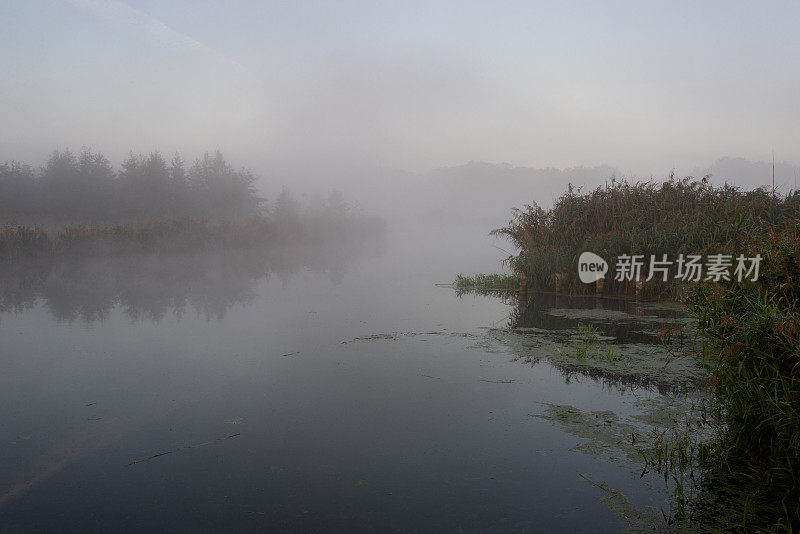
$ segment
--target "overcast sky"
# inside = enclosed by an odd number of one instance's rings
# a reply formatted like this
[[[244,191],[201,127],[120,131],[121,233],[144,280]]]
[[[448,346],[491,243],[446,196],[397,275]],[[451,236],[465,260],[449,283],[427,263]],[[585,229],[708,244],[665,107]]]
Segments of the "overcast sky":
[[[774,150],[777,159],[800,163],[800,2],[466,2],[462,1],[318,2],[111,0],[0,0],[0,159],[39,161],[54,148],[90,146],[117,160],[130,150],[194,153],[218,147],[238,161],[256,167],[262,162],[341,161],[419,171],[476,160],[537,167],[611,164],[623,171],[645,175],[664,173],[672,167],[702,167],[725,155],[766,161]]]

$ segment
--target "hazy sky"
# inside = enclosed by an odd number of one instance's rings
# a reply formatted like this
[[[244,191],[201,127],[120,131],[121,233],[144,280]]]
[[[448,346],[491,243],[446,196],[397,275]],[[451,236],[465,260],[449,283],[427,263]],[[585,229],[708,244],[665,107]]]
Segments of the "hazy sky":
[[[800,163],[800,2],[466,2],[462,1],[316,2],[113,0],[0,0],[0,159],[39,161],[54,148],[90,146],[118,161],[128,150],[194,153],[219,147],[237,161],[256,167],[262,162],[340,161],[420,170],[478,160],[536,167],[611,164],[626,172],[648,174],[707,165],[722,155],[768,160],[773,149],[778,159]]]

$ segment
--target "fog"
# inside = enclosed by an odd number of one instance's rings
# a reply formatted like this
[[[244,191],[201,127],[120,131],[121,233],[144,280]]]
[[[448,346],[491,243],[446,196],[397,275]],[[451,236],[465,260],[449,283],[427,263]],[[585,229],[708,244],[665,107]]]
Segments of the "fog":
[[[360,531],[616,531],[633,527],[632,515],[608,513],[600,491],[655,512],[652,528],[672,529],[672,478],[628,463],[614,446],[658,433],[648,418],[659,402],[690,401],[671,396],[672,369],[651,357],[684,311],[668,306],[661,309],[636,301],[519,294],[452,287],[456,274],[507,272],[513,245],[489,235],[527,204],[549,207],[568,189],[585,192],[615,181],[661,181],[688,176],[750,189],[793,191],[800,177],[800,3],[672,2],[417,1],[0,0],[0,365],[0,424],[7,439],[0,447],[0,531]],[[600,447],[615,460],[581,454],[574,433],[560,424],[583,410],[590,425],[621,422],[625,431]],[[604,343],[596,365],[556,359],[584,337]],[[656,367],[626,373],[622,352]],[[569,417],[548,419],[543,407],[565,407]],[[680,403],[669,408],[689,419],[696,416]],[[768,193],[760,191],[762,213],[770,209]]]
[[[592,188],[614,177],[663,180],[673,171],[678,176],[707,174],[748,187],[771,184],[771,160],[777,158],[776,181],[781,190],[793,189],[797,177],[800,70],[794,69],[800,44],[793,22],[798,6],[781,2],[766,10],[745,3],[669,4],[646,7],[634,2],[554,4],[540,3],[405,3],[401,5],[348,2],[344,4],[231,2],[227,4],[106,0],[41,0],[0,3],[0,67],[9,74],[0,79],[0,161],[25,161],[38,171],[55,149],[102,153],[112,167],[121,167],[132,154],[161,153],[167,162],[178,152],[190,167],[195,156],[222,150],[228,160],[251,171],[260,197],[275,200],[283,185],[307,200],[338,190],[365,210],[433,231],[443,247],[458,240],[450,225],[479,238],[486,259],[463,267],[483,270],[502,255],[484,235],[507,220],[510,208],[534,201],[547,205],[571,183]],[[453,255],[464,246],[459,243],[441,255]]]
[[[341,5],[235,1],[221,7],[213,3],[104,0],[39,0],[0,3],[2,81],[0,151],[2,158],[41,161],[55,148],[89,146],[119,163],[128,152],[200,153],[218,148],[263,176],[274,168],[363,166],[423,172],[478,161],[537,168],[611,165],[628,175],[663,177],[672,169],[701,169],[726,156],[767,162],[774,151],[778,160],[798,163],[798,108],[795,96],[800,86],[796,4],[775,1],[764,8],[746,3],[668,3],[648,7],[636,2],[547,4],[538,2],[381,4],[350,2]]]

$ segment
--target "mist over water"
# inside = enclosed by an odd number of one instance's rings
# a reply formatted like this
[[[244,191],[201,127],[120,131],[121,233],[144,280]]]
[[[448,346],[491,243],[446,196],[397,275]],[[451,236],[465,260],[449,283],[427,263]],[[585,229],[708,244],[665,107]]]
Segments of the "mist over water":
[[[577,473],[590,472],[617,487],[629,489],[638,503],[658,503],[659,492],[642,492],[630,471],[569,453],[573,440],[548,424],[528,417],[544,401],[588,407],[623,407],[635,398],[609,390],[605,379],[564,378],[553,366],[524,364],[509,348],[480,349],[483,327],[507,325],[515,306],[493,296],[462,295],[432,284],[465,258],[454,254],[427,262],[438,236],[415,240],[390,226],[382,244],[298,251],[289,247],[280,254],[233,251],[65,259],[4,274],[0,345],[7,371],[0,381],[5,435],[0,501],[6,527],[78,530],[111,528],[142,531],[171,524],[180,515],[182,529],[304,529],[332,531],[348,527],[417,529],[448,528],[461,524],[492,530],[511,528],[620,528],[625,522],[608,512]],[[468,243],[471,228],[453,246]],[[485,266],[494,261],[485,250]]]
[[[771,198],[795,190],[800,173],[798,4],[785,3],[503,2],[205,2],[137,0],[0,1],[0,310],[0,532],[566,531],[675,530],[676,481],[642,465],[641,440],[686,426],[706,399],[686,358],[676,358],[692,321],[679,305],[587,296],[455,288],[458,273],[527,274],[507,261],[521,250],[489,233],[507,224],[515,208],[550,207],[567,191],[584,193],[626,180],[658,182],[688,176],[759,192],[763,214]],[[695,234],[714,233],[719,214],[702,205]],[[563,242],[587,243],[566,229]]]
[[[129,197],[128,214],[118,219],[87,210],[81,224],[60,234],[54,218],[47,223],[48,248],[22,247],[26,235],[7,225],[0,277],[0,349],[7,371],[0,380],[0,414],[8,438],[0,468],[0,506],[8,529],[109,530],[147,531],[180,522],[178,530],[314,530],[371,529],[492,531],[558,529],[619,531],[635,508],[639,525],[663,525],[659,510],[671,515],[670,493],[654,472],[640,479],[641,465],[622,444],[632,434],[647,436],[655,413],[689,413],[695,395],[659,361],[645,373],[610,367],[584,367],[559,358],[589,324],[616,352],[646,359],[658,349],[662,325],[686,320],[683,311],[645,309],[633,303],[536,295],[529,301],[505,294],[460,292],[448,287],[457,273],[502,272],[512,246],[487,234],[507,221],[511,208],[534,202],[548,207],[570,181],[590,189],[618,176],[613,168],[534,169],[475,163],[423,173],[356,168],[285,172],[291,190],[274,183],[237,198],[259,200],[245,216],[227,220],[208,191],[249,174],[224,163],[203,177],[203,159],[197,160],[182,186],[188,217],[152,223],[137,210],[149,203]],[[131,161],[128,170],[143,165],[138,178],[105,177],[109,199],[125,187],[141,188],[147,183],[174,184],[156,156]],[[624,499],[608,503],[608,487]],[[48,199],[46,180],[36,194]],[[605,417],[601,432],[592,425]]]

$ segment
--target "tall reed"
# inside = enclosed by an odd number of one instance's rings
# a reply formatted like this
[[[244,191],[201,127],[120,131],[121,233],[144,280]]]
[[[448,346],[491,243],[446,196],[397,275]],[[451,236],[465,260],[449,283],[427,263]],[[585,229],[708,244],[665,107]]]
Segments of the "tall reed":
[[[698,180],[691,178],[677,179],[672,175],[664,183],[618,181],[614,180],[585,194],[572,186],[547,210],[535,203],[513,211],[513,216],[506,226],[493,230],[490,234],[509,239],[520,252],[505,259],[514,272],[526,278],[529,287],[535,289],[553,289],[558,278],[560,288],[575,292],[595,291],[579,282],[577,275],[578,256],[584,251],[591,251],[611,262],[622,254],[651,256],[711,253],[729,241],[739,232],[749,232],[769,222],[772,217],[778,222],[797,216],[800,205],[800,194],[796,192],[776,199],[774,206],[772,193],[763,187],[745,192],[732,185],[714,186],[705,178]],[[667,283],[655,279],[645,284],[644,295],[675,296],[683,287],[672,279]],[[634,291],[632,283],[617,283],[607,274],[603,290],[607,293],[624,293]],[[729,224],[735,220],[741,223],[739,227]]]
[[[797,529],[800,525],[800,222],[796,220],[778,226],[771,226],[733,241],[729,246],[746,247],[764,257],[762,272],[757,281],[732,281],[698,286],[689,302],[708,345],[706,351],[715,358],[714,373],[711,382],[715,403],[725,423],[717,443],[716,457],[735,481],[748,487],[757,500],[772,502],[773,517],[764,526],[756,516],[748,526],[761,527],[767,526]]]

